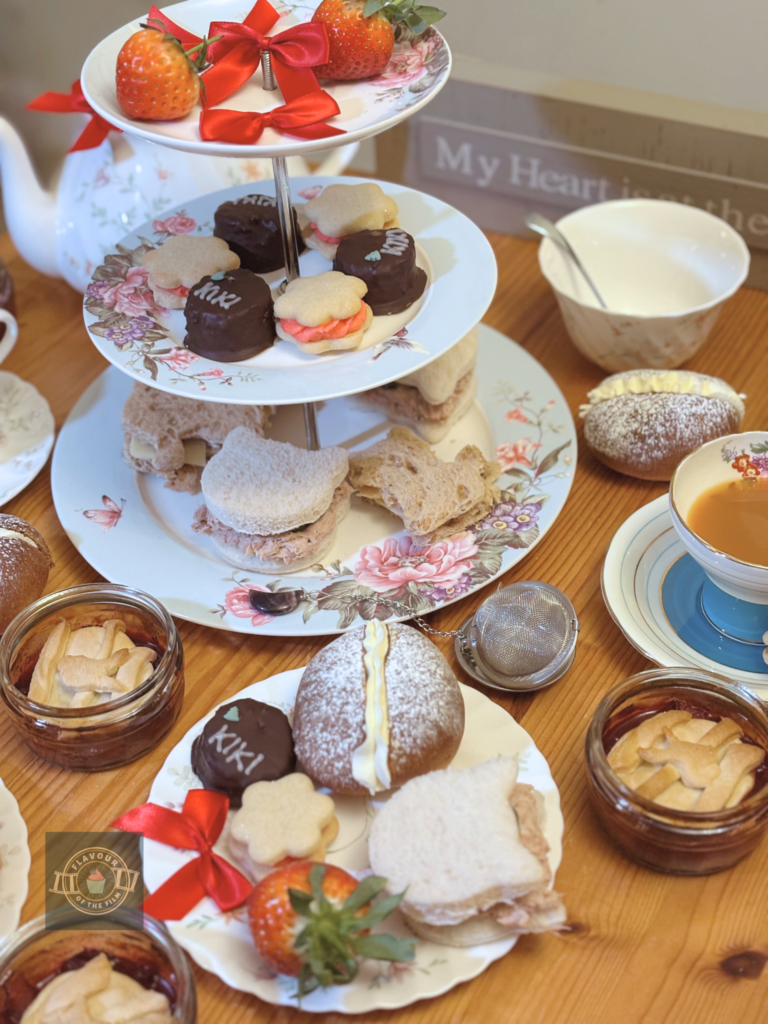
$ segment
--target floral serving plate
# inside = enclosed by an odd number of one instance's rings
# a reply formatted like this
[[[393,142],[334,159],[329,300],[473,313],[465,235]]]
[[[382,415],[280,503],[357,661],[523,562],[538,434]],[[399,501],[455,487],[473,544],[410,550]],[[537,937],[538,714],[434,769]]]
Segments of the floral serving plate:
[[[409,614],[390,617],[403,619],[447,605],[488,584],[516,564],[551,528],[569,495],[576,459],[576,432],[568,407],[555,382],[532,356],[498,332],[479,324],[478,399],[470,411],[435,449],[440,457],[452,460],[465,444],[471,443],[501,462],[503,501],[470,531],[427,547],[418,547],[403,531],[401,521],[384,509],[356,499],[324,563],[298,574],[279,577],[241,572],[221,562],[208,538],[193,533],[191,524],[202,497],[169,491],[159,478],[131,470],[122,460],[123,436],[120,411],[132,388],[129,378],[113,369],[108,370],[81,396],[60,433],[52,465],[52,490],[59,519],[82,556],[107,579],[146,590],[162,601],[173,615],[220,629],[268,635],[330,635],[360,624],[363,619],[391,616],[381,602],[395,601],[409,609]],[[376,441],[390,426],[380,413],[359,407],[351,397],[322,404],[317,419],[321,444],[360,448]],[[248,589],[305,589],[307,598],[295,613],[275,618],[254,612],[248,601]],[[284,407],[279,409],[269,436],[304,446],[302,409]]]
[[[54,438],[54,419],[47,401],[34,386],[12,373],[0,370],[0,507],[13,498],[36,477],[45,464],[53,446]]]
[[[699,611],[698,593],[705,578],[703,572],[690,557],[674,529],[669,509],[669,496],[665,493],[630,516],[616,533],[607,552],[602,572],[602,590],[605,603],[612,617],[631,644],[653,663],[664,667],[687,666],[706,669],[744,684],[764,700],[768,697],[768,672],[747,671],[732,664],[726,641]],[[762,666],[762,650],[758,648],[755,663]],[[671,620],[685,625],[676,629]]]
[[[167,311],[156,305],[141,262],[144,252],[176,235],[212,235],[214,212],[222,202],[257,191],[274,196],[274,182],[264,182],[257,188],[248,183],[209,194],[140,227],[125,238],[95,271],[84,300],[85,324],[95,345],[104,357],[134,378],[165,391],[207,401],[248,404],[284,404],[321,401],[373,388],[408,374],[442,354],[475,325],[488,309],[496,288],[497,271],[494,254],[485,236],[467,217],[441,201],[399,185],[381,183],[385,191],[396,199],[401,224],[418,240],[418,260],[427,272],[429,283],[422,299],[403,313],[374,318],[359,350],[321,355],[302,354],[292,342],[283,341],[242,363],[212,361],[198,356],[183,347],[186,330],[184,311]],[[312,177],[295,179],[291,191],[300,215],[302,202],[332,183],[359,184],[365,179]],[[308,250],[300,257],[301,273],[308,276],[332,269],[317,251]],[[278,271],[265,277],[270,284],[281,282],[285,273]]]
[[[322,82],[322,86],[336,101],[342,112],[327,123],[344,130],[344,134],[317,141],[305,141],[267,128],[254,145],[201,141],[198,125],[201,109],[198,105],[183,120],[159,122],[136,121],[125,116],[117,101],[115,81],[116,58],[125,41],[140,28],[143,18],[137,18],[105,38],[88,56],[80,77],[86,99],[98,113],[122,130],[168,147],[201,154],[234,157],[264,157],[304,155],[358,141],[380,133],[410,116],[436,96],[449,77],[451,62],[450,49],[441,34],[432,28],[419,41],[398,43],[384,72],[375,78],[354,82]],[[189,0],[161,8],[178,25],[202,37],[213,20],[241,22],[253,6],[253,0]],[[285,103],[281,91],[267,92],[262,87],[262,75],[259,69],[249,82],[219,106],[229,109],[265,112]],[[293,25],[310,20],[320,0],[271,0],[281,17],[268,35],[278,34]]]
[[[473,947],[456,948],[418,940],[414,963],[394,964],[366,961],[353,984],[316,991],[301,1001],[302,1011],[355,1013],[402,1007],[423,998],[432,998],[477,975],[515,946],[515,937]],[[166,922],[175,939],[199,965],[219,976],[226,984],[278,1005],[295,1006],[295,980],[276,975],[261,961],[251,940],[244,909],[223,915],[211,899],[206,898],[180,922]],[[452,767],[463,768],[500,756],[517,756],[520,764],[519,781],[533,785],[545,797],[545,837],[550,846],[549,859],[553,877],[562,857],[563,820],[558,791],[547,763],[527,732],[505,711],[475,689],[461,684],[466,710],[466,730]],[[386,797],[334,797],[340,830],[327,856],[328,861],[355,873],[368,869],[367,836],[372,819]],[[190,765],[192,743],[217,708],[213,708],[174,748],[153,783],[148,800],[179,811],[189,788],[202,788]],[[249,697],[274,705],[291,715],[303,669],[291,670],[245,688],[237,697]],[[147,839],[144,844],[144,880],[152,892],[190,859],[190,854]],[[398,911],[380,929],[401,935],[411,935]],[[227,857],[226,827],[215,850]]]
[[[28,893],[28,876],[31,863],[31,858],[28,843],[28,831],[15,798],[0,780],[0,941],[12,935],[18,927],[22,909]]]

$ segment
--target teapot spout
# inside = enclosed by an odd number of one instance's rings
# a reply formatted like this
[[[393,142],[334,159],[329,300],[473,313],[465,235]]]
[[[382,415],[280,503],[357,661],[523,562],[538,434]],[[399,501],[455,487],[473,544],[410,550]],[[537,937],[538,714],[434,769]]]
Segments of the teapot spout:
[[[4,212],[7,228],[19,253],[26,262],[45,275],[53,277],[60,277],[56,259],[56,197],[41,188],[25,147],[18,133],[5,118],[0,117],[0,175],[2,182]]]

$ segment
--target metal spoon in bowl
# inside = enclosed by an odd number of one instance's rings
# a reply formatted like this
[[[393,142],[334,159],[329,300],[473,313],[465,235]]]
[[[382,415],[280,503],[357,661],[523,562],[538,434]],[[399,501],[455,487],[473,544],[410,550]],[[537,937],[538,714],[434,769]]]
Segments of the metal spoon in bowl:
[[[525,223],[530,229],[544,237],[548,237],[569,255],[591,289],[603,310],[608,308],[596,286],[573,248],[557,226],[547,218],[537,213],[533,212],[526,215]]]

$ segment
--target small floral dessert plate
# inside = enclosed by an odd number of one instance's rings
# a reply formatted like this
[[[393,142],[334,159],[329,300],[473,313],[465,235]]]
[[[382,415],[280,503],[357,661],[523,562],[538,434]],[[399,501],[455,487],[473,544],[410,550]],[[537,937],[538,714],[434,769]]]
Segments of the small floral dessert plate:
[[[409,613],[390,616],[399,619],[429,612],[484,587],[520,561],[554,524],[570,491],[576,460],[576,433],[569,409],[555,382],[532,356],[498,332],[479,324],[478,397],[473,408],[435,449],[439,456],[452,461],[464,445],[472,443],[502,464],[502,501],[487,518],[467,532],[428,547],[418,547],[402,530],[402,522],[386,510],[356,499],[323,565],[282,577],[242,572],[222,563],[209,540],[194,533],[190,524],[203,498],[167,490],[160,478],[135,472],[122,461],[121,409],[133,386],[129,378],[110,368],[84,393],[61,430],[52,465],[52,489],[59,520],[84,558],[105,578],[153,593],[173,615],[216,628],[255,634],[295,636],[336,634],[382,612],[381,603],[392,600]],[[317,417],[321,445],[361,449],[383,436],[390,426],[381,413],[357,406],[353,397],[324,403]],[[254,611],[248,600],[249,589],[271,590],[304,588],[305,600],[294,613],[274,618]],[[302,409],[281,407],[268,433],[272,438],[304,445]]]
[[[86,60],[80,79],[86,98],[97,113],[124,131],[165,146],[199,154],[235,157],[269,157],[307,154],[361,140],[383,131],[408,117],[434,98],[449,78],[451,62],[449,47],[439,32],[431,28],[420,39],[396,44],[386,69],[376,78],[359,81],[322,81],[322,88],[336,100],[341,112],[327,122],[345,133],[320,140],[304,140],[266,128],[256,143],[248,144],[202,141],[198,126],[201,109],[198,105],[182,120],[158,122],[137,121],[127,117],[117,102],[115,79],[116,58],[122,45],[138,29],[144,18],[137,18],[102,40]],[[253,6],[253,0],[187,0],[171,6],[159,5],[177,25],[199,36],[207,34],[211,21],[241,22]],[[285,103],[281,91],[265,92],[260,68],[245,85],[219,107],[264,113]],[[271,0],[280,17],[268,35],[279,34],[291,26],[310,20],[320,0]]]
[[[28,831],[15,798],[0,780],[0,941],[12,935],[18,927],[22,909],[28,893],[28,877],[31,861],[28,843]]]
[[[54,443],[54,419],[47,401],[34,386],[12,373],[0,370],[0,507],[17,495],[36,477],[46,463]]]
[[[602,594],[611,616],[632,645],[653,663],[664,667],[687,666],[707,669],[746,685],[762,699],[768,698],[768,672],[747,671],[734,665],[729,642],[707,619],[700,609],[698,596],[705,578],[704,573],[687,553],[673,527],[669,507],[669,496],[664,494],[630,516],[615,534],[606,556],[602,572]],[[762,665],[762,652],[759,648],[753,662]],[[752,645],[739,644],[746,649]]]
[[[414,963],[392,964],[376,961],[365,962],[353,984],[316,991],[301,1001],[302,1011],[355,1013],[403,1007],[423,998],[432,998],[477,975],[515,946],[516,938],[511,938],[463,949],[418,940]],[[208,897],[179,922],[166,922],[174,938],[199,965],[219,976],[225,983],[271,1003],[295,1007],[295,979],[275,975],[261,962],[251,939],[244,908],[224,915]],[[500,756],[517,756],[520,766],[519,781],[532,785],[544,796],[545,814],[544,833],[550,848],[548,856],[553,878],[562,857],[563,820],[558,792],[547,763],[527,732],[505,711],[478,691],[461,683],[466,712],[466,725],[463,740],[451,767],[464,768]],[[340,830],[326,860],[358,874],[368,870],[367,837],[371,821],[387,797],[334,797]],[[148,800],[174,810],[181,810],[188,789],[203,787],[190,768],[192,743],[217,708],[213,708],[173,749],[153,783]],[[225,702],[247,697],[273,704],[291,716],[303,669],[291,670],[249,686]],[[151,840],[144,840],[144,880],[152,892],[194,856]],[[411,934],[397,911],[380,929],[401,935]],[[214,849],[227,858],[227,826]]]
[[[379,386],[408,374],[443,354],[482,318],[494,295],[497,277],[496,259],[486,237],[465,215],[437,199],[399,185],[382,183],[383,190],[397,201],[401,225],[417,240],[417,261],[427,273],[428,283],[424,296],[403,313],[375,317],[358,350],[313,356],[299,351],[292,342],[281,341],[243,363],[221,362],[199,357],[183,346],[186,330],[184,311],[168,311],[156,305],[141,262],[144,253],[175,235],[208,236],[213,233],[215,211],[221,203],[255,192],[274,195],[273,181],[235,186],[203,196],[142,226],[122,240],[95,271],[84,299],[84,317],[91,339],[104,357],[129,375],[166,392],[207,401],[248,404],[287,404],[327,400]],[[358,184],[366,179],[315,176],[295,179],[291,185],[293,199],[300,218],[302,203],[333,183]],[[300,258],[301,274],[308,276],[328,271],[333,266],[315,251],[307,250]],[[281,270],[264,277],[273,286],[285,277]]]

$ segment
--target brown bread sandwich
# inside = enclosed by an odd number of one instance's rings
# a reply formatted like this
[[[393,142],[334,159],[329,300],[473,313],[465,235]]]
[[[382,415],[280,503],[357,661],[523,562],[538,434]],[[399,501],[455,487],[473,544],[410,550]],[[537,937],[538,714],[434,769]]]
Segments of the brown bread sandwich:
[[[385,439],[362,451],[350,453],[349,462],[349,480],[356,492],[367,501],[384,506],[402,519],[409,534],[419,543],[433,543],[462,532],[485,516],[498,501],[500,493],[493,483],[500,473],[499,463],[486,461],[479,449],[470,444],[463,448],[452,463],[442,462],[426,443],[404,427],[394,427]]]
[[[419,370],[397,381],[360,394],[356,397],[361,404],[381,410],[390,422],[408,426],[430,444],[435,444],[442,440],[453,426],[467,413],[473,404],[477,393],[477,382],[474,370],[477,354],[477,333],[474,329],[442,356]]]
[[[246,427],[262,436],[269,423],[272,408],[263,406],[250,406],[197,401],[186,397],[173,395],[136,383],[123,409],[123,428],[125,432],[123,455],[127,464],[140,472],[151,473],[166,479],[165,486],[173,490],[199,493],[201,475],[206,464],[221,448],[230,431],[239,426]]]

